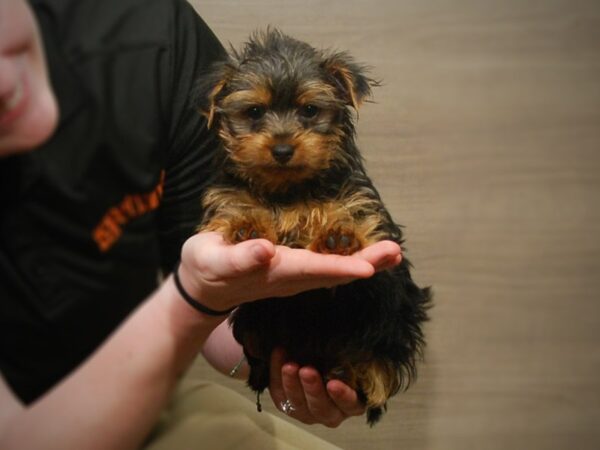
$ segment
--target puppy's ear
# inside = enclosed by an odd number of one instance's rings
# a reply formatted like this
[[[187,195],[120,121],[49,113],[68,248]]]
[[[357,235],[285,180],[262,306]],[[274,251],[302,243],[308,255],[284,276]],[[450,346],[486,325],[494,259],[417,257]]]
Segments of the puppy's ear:
[[[367,68],[356,63],[349,54],[342,52],[325,57],[322,66],[332,81],[346,101],[346,104],[352,106],[356,111],[371,94],[371,87],[378,86],[378,82],[366,76]]]
[[[227,61],[214,64],[209,72],[200,76],[197,83],[195,91],[195,103],[200,113],[206,117],[207,121],[207,127],[210,128],[217,118],[218,108],[218,102],[225,90],[230,79],[233,69]]]

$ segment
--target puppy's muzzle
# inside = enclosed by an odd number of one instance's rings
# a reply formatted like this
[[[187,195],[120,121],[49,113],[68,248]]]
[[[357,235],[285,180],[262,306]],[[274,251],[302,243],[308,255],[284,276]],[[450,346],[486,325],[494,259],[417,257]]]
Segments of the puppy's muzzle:
[[[289,144],[276,144],[273,148],[271,152],[273,157],[278,163],[283,165],[290,161],[294,154],[294,147]]]

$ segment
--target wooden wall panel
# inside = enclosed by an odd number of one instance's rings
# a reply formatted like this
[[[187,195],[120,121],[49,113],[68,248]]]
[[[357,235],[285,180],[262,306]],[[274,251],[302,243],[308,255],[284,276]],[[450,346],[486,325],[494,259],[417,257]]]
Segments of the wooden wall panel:
[[[347,449],[600,449],[600,201],[600,4],[596,1],[419,1],[415,0],[193,1],[195,7],[224,43],[240,44],[252,30],[272,24],[315,45],[350,50],[359,60],[373,66],[373,74],[385,83],[375,91],[375,102],[362,108],[357,134],[371,174],[396,219],[406,226],[408,255],[414,264],[416,279],[435,288],[435,305],[427,331],[429,346],[418,382],[405,394],[395,397],[385,420],[371,431],[355,418],[336,430],[310,427],[312,431]],[[223,382],[200,363],[194,371]],[[236,388],[251,397],[242,385]]]

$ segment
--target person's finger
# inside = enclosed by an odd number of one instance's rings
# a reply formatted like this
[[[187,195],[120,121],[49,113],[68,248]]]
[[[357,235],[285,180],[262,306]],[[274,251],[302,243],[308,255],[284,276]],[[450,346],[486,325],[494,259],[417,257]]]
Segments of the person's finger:
[[[366,409],[359,399],[356,391],[341,381],[339,380],[331,380],[325,385],[331,399],[344,414],[348,416],[358,416],[363,415]]]
[[[400,263],[402,258],[401,249],[399,245],[392,241],[387,240],[385,241],[381,241],[371,245],[353,254],[352,256],[362,259],[368,262],[377,270],[381,270],[390,268]]]
[[[282,246],[277,246],[277,252],[271,263],[271,266],[275,275],[291,279],[330,278],[367,278],[373,275],[374,271],[373,265],[364,258],[356,258],[352,256],[331,255],[319,254],[303,249],[293,249]],[[285,260],[285,265],[280,263]]]
[[[375,267],[376,272],[379,272],[388,269],[390,269],[398,265],[402,261],[402,257],[403,256],[399,255],[395,257],[387,257],[376,263],[374,267]]]
[[[285,352],[280,348],[276,348],[272,353],[270,364],[270,371],[269,392],[275,406],[280,409],[280,403],[286,400],[286,394],[283,387],[282,376],[282,367],[285,362]]]
[[[237,274],[248,273],[267,266],[275,254],[275,247],[270,241],[263,239],[256,239],[242,242],[231,247],[230,261]]]
[[[212,278],[222,280],[238,277],[243,274],[252,272],[262,267],[267,267],[271,260],[275,255],[275,246],[267,240],[263,239],[250,240],[234,245],[227,243],[219,232],[200,232],[184,244],[183,252],[191,252],[197,268],[211,281]]]
[[[332,428],[339,426],[346,417],[344,414],[331,399],[326,390],[321,377],[316,369],[309,367],[302,367],[299,373],[301,382],[306,400],[308,410],[316,422]]]
[[[293,363],[285,362],[285,352],[280,348],[276,348],[273,352],[271,358],[269,392],[276,408],[294,418],[306,424],[314,424],[315,420],[310,415],[307,409],[302,386],[298,374],[299,368],[297,364]],[[293,409],[287,412],[283,411],[283,405],[286,401],[290,402]]]
[[[390,241],[386,241],[372,245],[365,249],[358,256],[324,255],[305,250],[277,246],[277,253],[271,262],[271,270],[266,276],[265,282],[285,281],[286,296],[309,290],[320,288],[331,288],[335,286],[349,283],[357,279],[367,278],[373,275],[376,269],[380,270],[398,264],[400,256],[400,250],[398,245]],[[374,262],[378,267],[372,266]]]
[[[308,409],[303,387],[300,379],[299,372],[300,369],[298,365],[294,363],[286,363],[282,368],[282,380],[285,393],[286,399],[290,401],[294,409],[288,414],[306,424],[314,424],[316,421]]]

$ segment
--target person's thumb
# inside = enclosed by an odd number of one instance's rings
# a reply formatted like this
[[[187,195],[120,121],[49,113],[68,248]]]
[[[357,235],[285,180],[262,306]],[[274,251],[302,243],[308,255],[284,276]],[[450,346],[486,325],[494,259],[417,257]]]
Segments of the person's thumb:
[[[267,266],[275,255],[275,247],[270,241],[263,239],[253,239],[237,244],[230,248],[231,252],[231,263],[235,271],[239,273],[248,273],[263,267]]]

